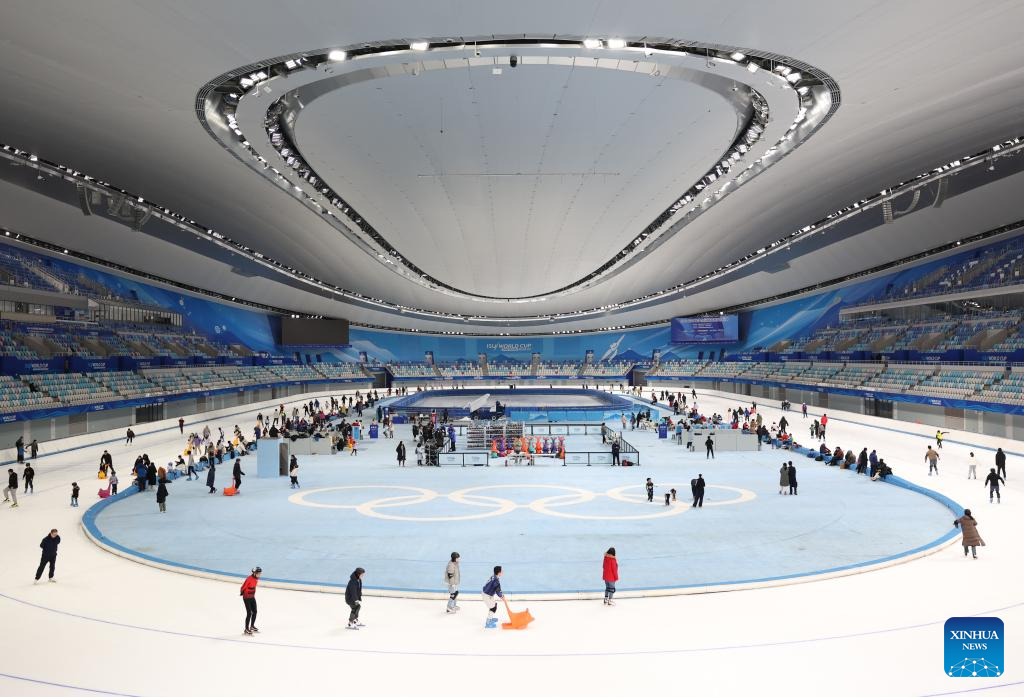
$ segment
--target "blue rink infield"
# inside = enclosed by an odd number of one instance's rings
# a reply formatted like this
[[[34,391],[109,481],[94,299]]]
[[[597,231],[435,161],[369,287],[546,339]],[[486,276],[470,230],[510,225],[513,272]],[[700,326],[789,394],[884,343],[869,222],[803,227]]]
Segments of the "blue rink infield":
[[[951,508],[927,494],[797,458],[799,496],[778,494],[782,451],[722,453],[711,463],[700,453],[684,453],[659,443],[654,448],[653,467],[484,467],[398,468],[360,455],[302,457],[300,490],[290,490],[287,477],[270,480],[246,476],[238,496],[209,495],[203,483],[178,479],[169,487],[168,512],[160,515],[151,490],[94,506],[83,520],[89,535],[100,545],[117,554],[173,570],[215,577],[241,578],[256,564],[264,569],[263,583],[304,590],[341,591],[355,566],[366,568],[366,591],[417,598],[444,593],[443,570],[452,550],[461,554],[462,592],[474,597],[497,563],[504,567],[503,588],[519,597],[552,598],[588,597],[603,592],[602,559],[608,547],[616,547],[620,566],[619,595],[653,595],[717,591],[792,583],[860,572],[930,553],[956,538]],[[690,481],[701,471],[707,483],[703,509],[690,508]],[[647,503],[643,486],[648,476],[655,482],[655,502]],[[674,486],[679,500],[666,507],[663,495]],[[218,476],[218,490],[227,478]]]

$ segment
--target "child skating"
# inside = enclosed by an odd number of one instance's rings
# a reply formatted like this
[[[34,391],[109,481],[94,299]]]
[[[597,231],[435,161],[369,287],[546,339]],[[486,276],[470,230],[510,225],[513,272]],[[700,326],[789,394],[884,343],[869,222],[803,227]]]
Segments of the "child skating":
[[[71,507],[78,507],[79,505],[78,500],[79,496],[80,488],[76,481],[72,483],[71,503]]]
[[[654,484],[651,478],[647,478],[645,485],[647,496],[647,502],[653,502],[654,490]]]
[[[356,630],[365,626],[359,619],[359,615],[361,608],[362,580],[365,570],[361,567],[357,567],[352,573],[346,587],[345,596],[345,600],[350,609],[347,629]]]
[[[446,613],[449,614],[457,612],[461,609],[457,604],[457,598],[459,594],[460,574],[459,559],[461,555],[457,552],[452,552],[450,559],[446,567],[445,576],[444,580],[449,594],[449,599],[447,604]]]
[[[493,568],[493,574],[482,589],[483,599],[488,612],[484,628],[493,629],[498,627],[496,614],[498,602],[498,598],[504,599],[503,593],[500,582],[500,577],[502,574],[502,567],[498,565]]]

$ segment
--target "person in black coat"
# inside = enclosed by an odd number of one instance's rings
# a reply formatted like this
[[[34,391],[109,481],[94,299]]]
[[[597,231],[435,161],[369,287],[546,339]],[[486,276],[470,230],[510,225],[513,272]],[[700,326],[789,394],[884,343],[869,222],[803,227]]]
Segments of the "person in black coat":
[[[858,456],[857,461],[857,467],[856,472],[859,474],[866,474],[868,465],[868,455],[866,447],[865,447]]]
[[[345,596],[345,602],[350,607],[350,611],[347,629],[357,629],[366,625],[359,621],[359,615],[361,608],[362,582],[362,577],[365,571],[362,567],[357,567],[352,573],[346,587]]]
[[[216,488],[214,487],[216,467],[212,460],[209,463],[206,484],[209,488],[209,493],[212,494],[216,493]]]
[[[236,489],[240,488],[241,481],[241,477],[246,475],[242,470],[240,464],[240,460],[236,458],[233,468],[233,473],[234,486]]]
[[[1005,484],[1005,480],[999,476],[995,468],[990,468],[990,472],[987,476],[984,485],[989,488],[990,496],[990,504],[993,500],[993,494],[999,502],[1001,504],[1000,483]]]
[[[56,529],[52,529],[47,536],[42,539],[40,546],[42,551],[41,560],[35,575],[35,583],[41,579],[44,568],[49,565],[48,581],[55,582],[54,576],[57,550],[61,540]]]
[[[156,495],[156,499],[161,513],[166,512],[166,499],[168,495],[167,484],[166,478],[159,479]]]
[[[995,459],[997,474],[1005,479],[1006,477],[1006,456],[1002,449],[1003,448],[998,448],[995,455]]]
[[[715,459],[714,450],[714,443],[713,438],[710,434],[705,442],[705,445],[707,450],[706,455],[706,459],[710,458],[711,459]]]
[[[698,474],[698,478],[691,481],[691,491],[694,499],[691,508],[702,507],[705,487],[705,481],[702,476],[702,474]]]
[[[611,446],[612,466],[619,465],[620,463],[620,444],[618,440],[614,440]]]
[[[789,494],[793,495],[797,495],[798,482],[797,481],[796,469],[792,461],[788,461],[789,477]]]
[[[134,467],[134,471],[136,476],[136,484],[140,492],[145,491],[148,469],[143,461],[139,458],[138,458]]]
[[[24,490],[26,494],[30,492],[34,493],[34,477],[35,473],[31,463],[26,463],[22,477],[24,485]]]
[[[397,459],[399,467],[405,467],[406,457],[406,448],[403,442],[401,440],[396,448]]]
[[[146,461],[147,485],[152,487],[157,485],[157,467],[153,462],[149,461],[145,455],[144,460]]]

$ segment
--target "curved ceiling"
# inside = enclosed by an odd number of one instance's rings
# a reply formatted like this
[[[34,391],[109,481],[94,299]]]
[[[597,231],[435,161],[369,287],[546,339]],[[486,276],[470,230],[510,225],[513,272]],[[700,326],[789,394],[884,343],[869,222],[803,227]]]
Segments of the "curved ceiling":
[[[617,6],[591,1],[431,4],[391,1],[370,4],[311,0],[296,6],[267,3],[138,2],[117,7],[73,2],[44,4],[17,0],[5,3],[0,33],[1,141],[64,163],[165,206],[308,275],[397,304],[462,314],[533,315],[537,304],[489,306],[385,272],[328,221],[215,145],[195,119],[195,92],[215,74],[316,47],[349,46],[372,37],[480,36],[500,32],[522,35],[542,26],[554,35],[685,36],[725,47],[751,47],[827,69],[843,91],[843,108],[804,145],[664,240],[660,247],[594,284],[544,303],[545,313],[613,305],[707,273],[860,198],[942,163],[1024,133],[1024,43],[1018,32],[1024,9],[1019,3],[934,1],[925,14],[910,5],[857,2],[811,6],[797,2],[713,4],[659,0]],[[473,294],[515,297],[541,294],[564,285],[633,240],[637,231],[615,232],[643,220],[688,187],[737,131],[736,111],[691,83],[650,88],[651,78],[523,65],[497,76],[480,68],[478,105],[461,93],[468,74],[443,71],[376,81],[327,95],[295,121],[296,143],[333,188],[343,190],[411,261],[446,283]],[[168,275],[158,241],[125,228],[117,235],[69,235],[64,217],[55,215],[24,230],[38,237],[67,240],[97,256],[120,256],[140,269]],[[994,198],[987,213],[1006,222],[1024,217],[1020,197]],[[200,286],[216,284],[198,255],[194,264],[176,263],[179,279]],[[920,230],[901,249],[931,247],[928,230]],[[509,174],[460,182],[456,174],[473,164],[472,174]],[[32,217],[1,210],[0,225]],[[356,315],[342,300],[330,314]],[[345,90],[359,90],[358,106],[346,101]],[[259,97],[264,112],[280,92]],[[564,112],[557,92],[575,95]],[[440,134],[441,109],[452,129]],[[713,110],[715,119],[702,119],[700,105]],[[805,285],[795,277],[772,287]],[[879,244],[879,261],[895,252]],[[170,234],[160,244],[179,244]]]
[[[570,284],[614,255],[675,199],[721,160],[747,119],[743,111],[703,86],[682,80],[660,80],[612,70],[582,70],[560,65],[524,66],[514,70],[505,65],[496,76],[491,67],[441,71],[361,83],[329,94],[302,109],[295,123],[296,145],[325,180],[380,230],[405,256],[429,274],[471,294],[510,297],[545,294]]]

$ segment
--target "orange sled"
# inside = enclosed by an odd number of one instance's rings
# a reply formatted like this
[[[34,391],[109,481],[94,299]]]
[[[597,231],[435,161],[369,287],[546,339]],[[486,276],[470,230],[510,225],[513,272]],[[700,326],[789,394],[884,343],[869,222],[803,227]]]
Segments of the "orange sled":
[[[510,621],[501,625],[502,629],[509,630],[513,629],[518,630],[525,629],[534,619],[528,609],[522,612],[512,612],[506,599],[504,602],[509,616]]]
[[[224,496],[232,496],[236,495],[237,491],[236,487],[224,487],[222,491]]]

